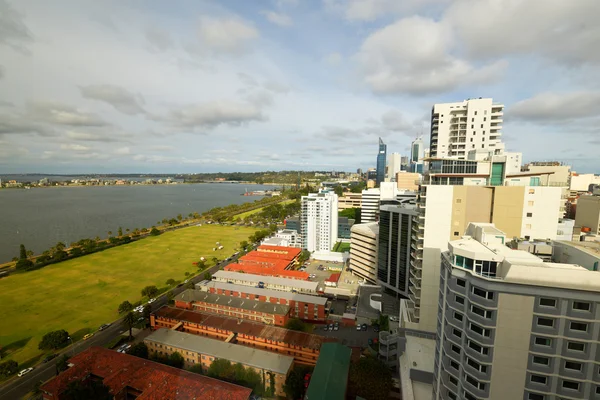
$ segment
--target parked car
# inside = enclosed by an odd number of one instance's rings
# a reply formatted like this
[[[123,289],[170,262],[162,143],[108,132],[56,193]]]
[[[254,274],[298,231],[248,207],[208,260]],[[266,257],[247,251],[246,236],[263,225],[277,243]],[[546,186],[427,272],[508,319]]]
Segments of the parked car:
[[[46,363],[51,360],[57,357],[59,355],[57,354],[49,354],[51,355],[47,355],[43,360],[43,363]]]
[[[18,375],[20,377],[21,377],[27,374],[32,371],[33,371],[33,368],[31,367],[26,369],[25,369],[19,372]]]
[[[394,316],[392,316],[390,317],[389,318],[390,321],[398,322],[399,320],[399,318]]]
[[[95,334],[93,333],[89,333],[85,335],[84,334],[83,340],[86,340],[90,338]]]
[[[156,302],[156,298],[152,298],[148,300],[148,304],[150,304],[154,302],[155,300]]]
[[[377,332],[375,333],[379,332],[379,328],[380,328],[378,324],[374,324],[373,327],[374,332]]]
[[[356,329],[357,331],[361,331],[362,329],[361,330],[361,325],[357,325]]]
[[[325,325],[323,328],[324,331],[328,331],[328,325]]]
[[[363,323],[361,326],[361,330],[363,331],[367,331],[368,327],[366,323]]]
[[[102,324],[99,328],[99,329],[97,330],[102,331],[106,329],[112,324],[108,323],[105,323],[107,324]]]
[[[333,324],[329,324],[329,325],[328,327],[331,332],[332,330],[333,332],[334,328]]]
[[[307,373],[304,378],[304,387],[307,388],[308,388],[310,382],[311,376],[311,374],[309,373]]]
[[[336,322],[333,327],[334,332],[335,331],[338,331],[339,329],[339,323]]]

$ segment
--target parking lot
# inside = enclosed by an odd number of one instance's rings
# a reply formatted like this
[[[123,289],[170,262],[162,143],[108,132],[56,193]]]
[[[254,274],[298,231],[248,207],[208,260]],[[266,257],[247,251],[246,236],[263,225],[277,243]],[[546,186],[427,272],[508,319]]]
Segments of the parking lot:
[[[358,278],[352,275],[349,271],[345,271],[345,266],[340,262],[335,262],[316,260],[312,259],[306,263],[303,270],[308,273],[315,276],[309,280],[319,282],[319,289],[323,289],[326,287],[324,283],[325,280],[335,273],[341,273],[341,276],[338,282],[338,288],[349,290],[352,295],[356,294],[358,286]]]
[[[340,325],[339,330],[337,331],[324,331],[324,327],[318,326],[315,328],[314,333],[325,337],[333,337],[339,339],[342,344],[355,347],[367,347],[369,339],[373,340],[378,338],[378,335],[371,326],[367,326],[367,331],[357,331],[356,327],[345,327]]]

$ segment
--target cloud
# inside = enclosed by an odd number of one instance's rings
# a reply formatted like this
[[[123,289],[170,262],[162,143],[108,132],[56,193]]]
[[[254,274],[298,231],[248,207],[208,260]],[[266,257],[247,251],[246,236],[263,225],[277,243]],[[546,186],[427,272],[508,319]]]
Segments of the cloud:
[[[329,11],[342,16],[349,21],[373,21],[378,18],[393,15],[412,13],[416,13],[421,9],[427,8],[430,9],[436,9],[438,5],[444,5],[448,0],[357,0],[324,0],[325,8]]]
[[[283,27],[289,27],[293,25],[293,21],[292,20],[288,15],[281,13],[280,13],[273,11],[263,11],[260,13],[265,16],[267,20],[276,25]]]
[[[445,25],[429,19],[416,16],[400,20],[369,35],[363,43],[356,57],[366,84],[376,93],[405,93],[417,95],[450,91],[459,85],[487,83],[494,81],[503,73],[507,63],[501,61],[479,68],[472,66],[467,60],[461,59],[451,54],[454,43],[451,30]]]
[[[507,114],[512,118],[532,121],[540,123],[552,123],[590,117],[598,117],[598,105],[600,102],[600,92],[580,91],[567,93],[556,93],[550,92],[540,93],[531,98],[517,102],[507,110]]]
[[[146,39],[151,46],[154,50],[163,51],[173,47],[173,42],[169,33],[166,31],[156,26],[150,26],[146,28],[144,33]]]
[[[414,127],[414,125],[408,122],[400,112],[394,110],[390,110],[382,115],[381,120],[383,127],[388,130],[395,131],[407,131]]]
[[[118,138],[104,134],[93,133],[76,131],[68,131],[64,134],[66,138],[77,141],[102,142],[116,142],[120,141]]]
[[[80,152],[84,151],[88,151],[92,148],[85,146],[78,144],[61,144],[60,147],[61,150],[73,151]]]
[[[259,122],[267,120],[260,108],[250,103],[223,100],[219,101],[208,102],[185,106],[172,110],[164,120],[176,127],[193,129],[198,128],[205,128],[210,129],[220,125],[239,126],[251,122]]]
[[[200,18],[199,37],[201,44],[216,52],[229,53],[239,53],[245,51],[251,42],[259,37],[259,33],[250,23],[239,18],[230,17],[218,19],[219,18],[204,17]]]
[[[0,0],[0,45],[5,45],[15,50],[23,52],[28,52],[24,46],[25,45],[33,41],[33,37],[23,19],[23,15],[19,13],[8,3],[4,0]]]
[[[59,125],[72,126],[84,126],[97,127],[106,126],[109,124],[96,114],[77,110],[73,107],[57,102],[36,101],[28,103],[28,113],[30,117],[42,122]]]
[[[145,112],[141,105],[145,102],[140,95],[136,95],[119,86],[104,84],[102,85],[94,85],[79,87],[80,91],[83,97],[108,103],[117,110],[125,114],[132,115]]]
[[[11,102],[6,101],[2,100],[0,100],[0,107],[14,107],[15,105]]]
[[[122,147],[114,150],[114,154],[119,155],[127,155],[131,154],[131,151],[129,147]]]
[[[0,79],[3,79],[5,75],[5,69],[1,64],[0,66]]]
[[[26,116],[17,114],[11,115],[4,115],[0,114],[0,135],[17,134],[38,134],[42,136],[51,136],[55,133],[50,129],[36,123]]]
[[[327,55],[324,59],[324,60],[327,64],[331,66],[335,66],[339,65],[342,61],[344,57],[339,53],[335,52]]]

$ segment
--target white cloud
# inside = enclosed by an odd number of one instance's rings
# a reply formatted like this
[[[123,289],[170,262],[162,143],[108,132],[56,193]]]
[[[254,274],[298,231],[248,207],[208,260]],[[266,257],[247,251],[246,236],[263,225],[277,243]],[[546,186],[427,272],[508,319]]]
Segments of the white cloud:
[[[203,17],[200,20],[199,33],[199,37],[201,44],[217,52],[230,53],[237,53],[245,51],[252,41],[259,37],[259,33],[250,22],[245,21],[240,18],[230,17],[218,19],[219,18]]]
[[[114,154],[119,155],[127,155],[131,154],[131,151],[129,147],[122,147],[114,150]]]
[[[91,141],[102,142],[116,142],[120,140],[115,137],[109,135],[105,133],[100,134],[98,133],[93,133],[77,131],[65,131],[65,137],[72,140],[79,141],[88,141],[93,142]]]
[[[30,117],[42,122],[59,125],[74,126],[82,126],[99,127],[109,125],[98,114],[80,110],[68,105],[59,102],[37,101],[28,102],[27,110]]]
[[[292,20],[288,15],[281,13],[273,11],[263,11],[262,13],[266,18],[266,19],[272,23],[282,27],[288,27],[293,25],[293,21]]]
[[[210,129],[221,125],[238,126],[246,123],[267,120],[260,108],[252,104],[241,102],[222,100],[185,106],[173,109],[164,120],[176,127],[193,129],[198,128]]]
[[[574,119],[598,116],[598,104],[600,104],[600,92],[582,91],[577,92],[563,93],[552,93],[550,92],[540,93],[531,98],[517,102],[507,110],[507,114],[516,119],[520,119],[545,123],[550,123],[562,121],[568,121]]]
[[[117,110],[125,114],[133,115],[134,114],[143,113],[144,111],[141,105],[145,102],[140,95],[136,95],[119,86],[104,84],[102,85],[92,85],[80,87],[80,90],[83,97],[100,101],[105,102],[112,106]]]
[[[81,145],[79,144],[61,144],[60,146],[61,150],[75,151],[78,152],[87,151],[91,149],[90,147]]]
[[[13,8],[9,3],[4,0],[0,0],[0,45],[5,45],[17,51],[27,52],[25,45],[33,41],[33,37],[30,31],[24,21],[24,16]]]
[[[157,26],[150,26],[146,28],[144,33],[147,40],[153,49],[160,51],[164,51],[168,49],[173,47],[173,42],[169,33],[161,28]]]
[[[336,66],[340,64],[342,62],[343,58],[343,56],[339,53],[335,52],[327,55],[324,59],[324,61],[328,64],[332,66]]]

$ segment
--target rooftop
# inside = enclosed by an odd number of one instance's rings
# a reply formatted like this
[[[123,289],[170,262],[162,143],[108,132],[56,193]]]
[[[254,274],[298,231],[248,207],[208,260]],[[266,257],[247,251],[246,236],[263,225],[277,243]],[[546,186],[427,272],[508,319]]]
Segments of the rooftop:
[[[205,292],[193,289],[188,289],[173,298],[175,301],[192,302],[203,302],[242,309],[271,314],[282,315],[287,315],[289,311],[290,307],[286,305],[268,303],[255,300],[233,297]]]
[[[259,246],[256,251],[247,254],[258,253],[262,254],[259,256],[267,257],[283,259],[291,261],[295,258],[299,256],[302,250],[298,248],[291,247],[275,246]],[[265,252],[268,256],[264,254]]]
[[[369,222],[371,223],[356,224],[352,226],[351,231],[352,232],[362,233],[367,235],[372,236],[378,235],[379,231],[379,224],[376,222]]]
[[[259,295],[276,298],[281,298],[300,302],[317,304],[321,305],[325,305],[328,299],[324,297],[294,293],[285,291],[279,291],[271,289],[258,288],[250,286],[246,286],[223,282],[212,281],[206,285],[217,289],[228,290],[242,293],[246,293],[255,295]]]
[[[332,338],[326,338],[318,335],[306,333],[254,322],[239,320],[235,318],[231,318],[212,314],[179,309],[171,307],[164,306],[152,314],[158,317],[193,323],[216,329],[283,342],[296,346],[317,350],[321,348],[322,343],[336,340]]]
[[[104,385],[109,386],[111,394],[116,395],[129,387],[142,393],[136,399],[141,400],[158,399],[171,400],[191,399],[214,400],[243,400],[248,399],[252,391],[251,389],[228,383],[126,354],[103,348],[94,346],[73,357],[68,360],[73,366],[40,387],[43,391],[52,394],[55,399],[66,389],[69,383],[82,380],[90,375],[101,377]]]
[[[316,291],[318,286],[318,282],[314,282],[302,280],[285,278],[272,276],[265,276],[246,273],[227,271],[217,271],[213,276],[214,279],[218,279],[235,281],[240,280],[254,283],[255,286],[260,282],[276,286],[291,287],[311,291]]]
[[[233,263],[226,266],[224,270],[234,272],[243,272],[243,273],[278,277],[301,280],[308,280],[309,274],[305,272],[294,270],[286,270],[281,265],[277,266],[264,266],[257,264],[252,264],[252,261],[245,261],[249,264],[243,264]],[[282,260],[281,262],[285,263],[287,262]]]
[[[413,369],[433,373],[434,368],[435,340],[423,337],[419,337],[407,334],[405,341],[406,350],[400,358],[400,373],[402,392],[407,394],[406,398],[416,400],[427,400],[431,399],[432,385],[427,383],[416,380],[410,379],[410,370]]]
[[[596,241],[558,241],[559,243],[569,245],[577,248],[578,249],[595,257],[600,257],[600,242]]]
[[[178,348],[183,350],[190,351],[212,356],[218,358],[226,359],[234,363],[238,363],[282,374],[287,374],[293,363],[293,357],[282,355],[275,353],[235,344],[229,343],[193,334],[162,328],[149,335],[145,340]]]
[[[346,391],[352,350],[348,347],[337,343],[327,343],[322,346],[305,398],[312,400],[317,400],[321,399],[326,400],[344,400],[346,397]]]

